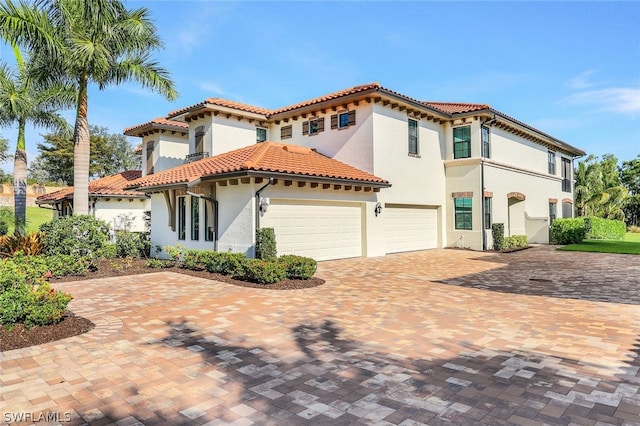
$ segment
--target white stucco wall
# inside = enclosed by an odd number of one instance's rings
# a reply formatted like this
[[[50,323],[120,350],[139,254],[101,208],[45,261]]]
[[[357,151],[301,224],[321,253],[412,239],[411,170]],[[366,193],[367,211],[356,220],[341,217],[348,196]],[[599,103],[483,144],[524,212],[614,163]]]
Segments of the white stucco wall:
[[[189,151],[188,138],[177,133],[172,135],[170,131],[163,133],[157,133],[143,137],[142,154],[142,176],[147,175],[147,144],[150,140],[155,142],[153,153],[154,174],[155,173],[184,164],[185,157]]]
[[[108,223],[114,230],[121,229],[122,221],[123,217],[125,216],[131,219],[131,227],[128,229],[133,232],[144,232],[144,219],[143,221],[144,212],[150,210],[150,200],[146,199],[122,199],[110,198],[108,201],[104,198],[99,198],[95,203],[95,208],[91,210],[95,217]],[[92,201],[89,205],[93,205]]]
[[[382,189],[379,194],[379,200],[384,203],[440,207],[444,205],[446,186],[443,159],[445,148],[445,132],[443,126],[424,119],[418,120],[418,156],[408,155],[408,117],[405,111],[395,110],[375,103],[373,127],[374,161],[374,174],[387,180],[392,184],[391,188]],[[446,226],[447,220],[445,209],[440,208],[438,221],[441,231]],[[439,247],[446,246],[445,232],[439,231]]]
[[[334,111],[329,109],[323,114],[318,112],[313,119],[324,117],[324,131],[309,135],[302,135],[302,129],[303,123],[310,120],[310,115],[305,118],[299,117],[295,120],[281,121],[279,125],[271,124],[268,134],[272,140],[286,144],[298,145],[316,149],[319,153],[371,173],[373,172],[373,146],[371,142],[373,135],[373,123],[372,119],[373,105],[361,102],[356,106],[351,104],[345,109]],[[331,129],[331,116],[345,111],[356,110],[355,125],[341,129]],[[280,128],[292,125],[292,139],[281,139]]]

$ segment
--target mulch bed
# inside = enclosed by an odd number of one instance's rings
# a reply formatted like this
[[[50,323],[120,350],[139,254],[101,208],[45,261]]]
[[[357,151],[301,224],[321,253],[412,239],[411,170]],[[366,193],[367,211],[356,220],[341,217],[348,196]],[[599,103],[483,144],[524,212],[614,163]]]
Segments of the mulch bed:
[[[0,326],[0,351],[5,351],[37,345],[79,335],[87,332],[94,328],[94,324],[87,319],[77,316],[68,310],[62,320],[58,323],[45,326],[39,326],[28,329],[22,324],[15,324],[11,330],[3,326]]]
[[[52,287],[56,288],[56,283],[143,274],[168,271],[221,282],[244,287],[274,290],[297,290],[315,287],[324,284],[324,280],[314,277],[308,280],[284,280],[274,284],[264,285],[240,280],[220,274],[213,274],[206,271],[194,271],[175,266],[170,268],[156,269],[145,267],[146,259],[103,259],[98,264],[98,269],[90,272],[84,276],[69,276],[51,280]],[[65,316],[59,323],[46,326],[40,326],[27,329],[21,324],[17,324],[10,330],[0,325],[0,351],[5,351],[37,345],[82,334],[94,328],[94,324],[89,320],[75,315],[71,312],[67,312]]]

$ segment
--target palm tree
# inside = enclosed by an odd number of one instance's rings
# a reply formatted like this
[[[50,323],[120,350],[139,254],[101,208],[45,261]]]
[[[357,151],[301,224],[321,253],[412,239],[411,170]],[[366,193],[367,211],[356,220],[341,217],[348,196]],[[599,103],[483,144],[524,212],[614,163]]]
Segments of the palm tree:
[[[18,134],[14,159],[14,190],[15,212],[15,235],[24,235],[26,219],[26,194],[27,160],[25,141],[25,129],[27,122],[43,127],[54,128],[61,131],[69,131],[71,126],[57,113],[57,109],[70,107],[76,97],[74,88],[60,83],[49,85],[44,85],[33,79],[31,73],[35,67],[35,63],[29,58],[25,61],[21,52],[14,44],[13,49],[16,61],[16,70],[12,70],[5,64],[0,64],[0,125],[7,126],[18,124]]]
[[[101,90],[112,84],[117,85],[127,81],[136,81],[144,87],[156,91],[170,100],[177,98],[177,93],[167,71],[151,58],[151,52],[162,46],[155,27],[149,17],[149,11],[145,8],[127,10],[120,0],[40,0],[33,7],[23,3],[15,6],[10,0],[6,0],[5,6],[0,7],[0,32],[6,40],[28,46],[42,58],[41,78],[47,81],[65,79],[72,81],[78,90],[74,135],[74,214],[88,214],[88,186],[90,149],[89,140],[88,105],[88,85],[93,82]]]

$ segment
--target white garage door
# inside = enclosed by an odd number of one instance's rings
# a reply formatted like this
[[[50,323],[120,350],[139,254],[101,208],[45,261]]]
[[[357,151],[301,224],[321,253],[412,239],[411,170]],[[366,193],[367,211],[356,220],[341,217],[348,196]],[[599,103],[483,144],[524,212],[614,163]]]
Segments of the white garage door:
[[[385,230],[386,252],[390,253],[421,250],[425,249],[438,248],[438,226],[437,209],[418,206],[408,206],[386,205],[382,213],[385,221]]]
[[[306,202],[294,200],[283,200],[271,199],[267,212],[261,219],[260,227],[272,227],[275,231],[278,255],[293,254],[310,257],[317,260],[326,260],[362,256],[362,205],[355,203],[340,203]]]

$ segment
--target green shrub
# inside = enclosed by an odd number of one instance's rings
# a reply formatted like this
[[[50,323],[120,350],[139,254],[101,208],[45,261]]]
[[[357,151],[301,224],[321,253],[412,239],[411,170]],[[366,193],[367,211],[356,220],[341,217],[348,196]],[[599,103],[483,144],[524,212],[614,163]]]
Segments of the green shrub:
[[[116,244],[112,243],[106,243],[102,247],[97,254],[98,257],[106,259],[113,259],[117,258],[117,249]]]
[[[175,266],[175,262],[174,262],[170,260],[165,260],[153,258],[151,258],[145,263],[145,267],[156,269],[171,268]]]
[[[52,277],[60,277],[73,275],[76,276],[84,276],[92,266],[91,260],[85,257],[79,257],[72,255],[55,255],[43,257],[44,258]]]
[[[87,215],[74,215],[61,217],[41,225],[40,230],[44,233],[43,242],[45,254],[52,255],[75,255],[91,257],[95,257],[106,242],[108,237],[108,227],[106,223],[91,216]]]
[[[550,228],[551,238],[551,242],[555,244],[567,245],[568,244],[579,244],[585,239],[586,231],[584,221],[582,218],[558,218],[553,221]]]
[[[182,261],[183,253],[185,252],[186,248],[179,244],[175,246],[172,246],[168,245],[163,248],[171,260],[178,262]]]
[[[275,261],[277,258],[277,254],[275,232],[273,228],[261,228],[256,231],[256,251],[255,255],[256,259],[260,259],[266,261]]]
[[[504,245],[503,249],[506,250],[518,248],[528,247],[528,239],[526,235],[513,235],[515,236],[505,237],[504,240]]]
[[[0,291],[0,324],[11,326],[17,323],[23,323],[28,327],[51,324],[61,319],[72,297],[68,294],[53,289],[42,277],[28,277],[43,266],[41,262],[34,262],[30,264],[33,268],[25,272],[25,267],[28,263],[18,265],[12,259],[1,263],[0,268],[0,280],[2,284]],[[10,276],[10,282],[6,278]]]
[[[0,220],[0,236],[3,236],[7,234],[9,229],[9,225],[6,221]]]
[[[626,232],[626,224],[622,221],[605,219],[593,216],[584,218],[584,221],[586,234],[585,238],[588,239],[623,240]]]
[[[492,223],[492,227],[493,249],[497,251],[503,250],[504,246],[504,223]]]
[[[126,231],[116,231],[116,249],[117,257],[123,258],[127,257],[136,258],[148,256],[148,249],[150,245],[147,244],[146,237],[141,233]]]
[[[243,265],[246,259],[245,255],[241,253],[218,252],[209,250],[185,250],[182,254],[184,268],[195,270],[206,270],[211,273],[217,273],[226,275],[239,276],[243,274]]]
[[[207,251],[202,260],[203,266],[208,272],[234,276],[241,276],[244,272],[244,264],[247,259],[245,255],[241,253],[233,253],[223,252]]]
[[[202,261],[203,257],[207,251],[203,250],[190,249],[184,251],[183,256],[184,267],[188,269],[195,270],[201,270],[205,269]]]
[[[24,322],[27,327],[52,324],[60,321],[69,303],[72,299],[72,295],[54,289],[50,287],[49,283],[42,283],[27,293],[26,302],[24,306],[24,313],[25,315]]]
[[[285,264],[286,278],[293,279],[310,279],[315,273],[317,269],[317,264],[315,260],[311,258],[293,255],[282,255],[278,260],[278,262]]]
[[[25,317],[25,307],[27,300],[28,287],[25,282],[16,283],[12,286],[1,291],[0,292],[0,325],[10,325],[23,322]]]
[[[244,277],[248,280],[262,284],[274,284],[286,278],[286,265],[281,262],[271,262],[258,259],[246,259],[244,267]]]

